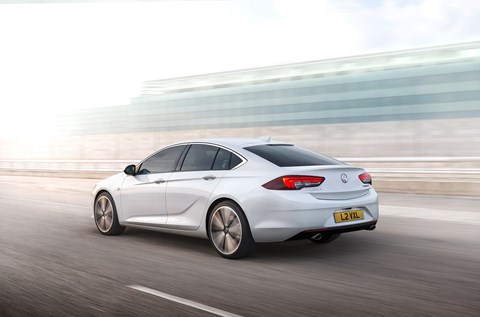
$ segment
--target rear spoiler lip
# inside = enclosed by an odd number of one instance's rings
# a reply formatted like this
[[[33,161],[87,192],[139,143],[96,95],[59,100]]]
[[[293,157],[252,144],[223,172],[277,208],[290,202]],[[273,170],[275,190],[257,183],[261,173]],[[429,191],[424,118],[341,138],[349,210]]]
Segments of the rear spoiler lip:
[[[315,165],[313,166],[296,166],[282,167],[282,169],[288,169],[288,170],[305,172],[312,171],[334,170],[342,170],[346,171],[348,170],[353,171],[353,170],[365,172],[366,171],[362,168],[348,165]]]

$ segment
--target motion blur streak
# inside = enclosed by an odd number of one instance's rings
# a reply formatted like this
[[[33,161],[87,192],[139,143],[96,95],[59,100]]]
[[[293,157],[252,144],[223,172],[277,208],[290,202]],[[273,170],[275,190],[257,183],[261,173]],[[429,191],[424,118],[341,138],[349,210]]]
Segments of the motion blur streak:
[[[358,166],[375,169],[372,174],[379,190],[462,195],[475,195],[479,193],[480,147],[473,144],[480,144],[480,41],[435,47],[267,67],[145,82],[143,94],[133,99],[130,105],[80,110],[69,114],[58,113],[43,124],[56,134],[41,138],[0,137],[0,160],[62,160],[99,161],[106,160],[135,161],[168,144],[183,140],[210,137],[258,137],[263,135],[293,143],[330,156],[356,160]],[[375,174],[380,168],[392,172],[379,180]],[[0,162],[0,171],[12,172],[9,163]],[[395,185],[384,183],[395,177]],[[358,163],[362,157],[367,161]]]
[[[8,180],[11,185],[0,187],[0,195],[82,206],[86,209],[4,198],[0,200],[2,219],[0,223],[0,316],[27,316],[31,315],[54,316],[206,316],[207,312],[130,289],[127,285],[139,285],[242,316],[315,316],[319,314],[352,316],[393,315],[476,316],[480,310],[480,281],[478,242],[480,238],[480,199],[396,194],[380,194],[381,208],[388,209],[374,232],[361,232],[346,234],[330,245],[318,245],[305,241],[260,245],[247,260],[229,261],[216,256],[208,241],[153,232],[129,229],[121,236],[107,238],[97,233],[89,208],[90,191],[96,180],[19,177],[0,177],[0,181]],[[450,215],[458,212],[468,213],[476,220],[462,219],[449,221]],[[433,208],[437,212],[424,219],[411,215]]]
[[[25,138],[10,136],[0,138],[0,211],[0,316],[47,315],[77,315],[204,316],[206,312],[134,291],[125,285],[140,285],[243,316],[353,315],[358,316],[410,314],[444,316],[460,315],[477,316],[480,310],[479,193],[480,145],[480,42],[388,53],[147,82],[143,94],[134,99],[130,105],[77,111],[48,118],[49,137]],[[380,221],[375,231],[346,234],[332,244],[321,246],[302,241],[258,246],[250,259],[234,262],[216,257],[207,241],[130,229],[122,236],[105,238],[97,233],[89,209],[90,193],[97,179],[111,173],[167,144],[187,139],[226,136],[258,137],[262,135],[291,142],[363,167],[372,174],[374,187],[380,191]],[[467,198],[398,194],[386,194],[385,191],[471,196]],[[18,175],[38,175],[59,177],[27,177]]]

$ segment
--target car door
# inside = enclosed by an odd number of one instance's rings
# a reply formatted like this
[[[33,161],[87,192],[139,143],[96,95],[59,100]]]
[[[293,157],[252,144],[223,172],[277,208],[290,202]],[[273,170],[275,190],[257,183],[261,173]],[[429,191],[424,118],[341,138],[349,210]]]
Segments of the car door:
[[[231,153],[224,149],[211,145],[205,144],[192,144],[188,150],[179,171],[173,173],[168,182],[166,192],[166,200],[168,215],[167,222],[167,226],[171,228],[189,230],[194,230],[198,228],[201,221],[211,194],[229,168]]]
[[[167,218],[167,214],[165,198],[166,185],[180,158],[187,145],[168,147],[152,155],[137,166],[137,170],[135,175],[126,177],[122,185],[121,190],[122,213],[125,222],[130,224],[159,225],[165,225]]]

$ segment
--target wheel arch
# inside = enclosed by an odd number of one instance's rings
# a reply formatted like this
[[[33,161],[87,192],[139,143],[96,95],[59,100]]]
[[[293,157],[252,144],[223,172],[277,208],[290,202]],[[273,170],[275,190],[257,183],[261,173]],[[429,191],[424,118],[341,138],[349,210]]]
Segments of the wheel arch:
[[[107,193],[111,196],[113,197],[109,191],[105,189],[101,188],[103,189],[98,190],[95,195],[93,200],[93,204],[95,204],[96,201],[99,196],[103,193]]]
[[[210,204],[206,214],[204,226],[208,239],[209,235],[208,224],[210,216],[213,211],[214,207],[218,204],[225,201],[228,201],[233,203],[238,207],[245,217],[248,227],[248,229],[251,233],[251,230],[248,218],[246,214],[243,209],[238,202],[233,199],[229,197],[220,197],[216,199]]]
[[[115,207],[117,207],[117,202],[116,202],[114,197],[107,189],[103,188],[99,190],[95,193],[94,199],[93,197],[92,207],[94,211],[95,205],[95,204],[98,198],[101,194],[106,193],[110,195],[112,199],[114,204],[115,204]],[[118,207],[117,209],[117,214],[118,212]]]

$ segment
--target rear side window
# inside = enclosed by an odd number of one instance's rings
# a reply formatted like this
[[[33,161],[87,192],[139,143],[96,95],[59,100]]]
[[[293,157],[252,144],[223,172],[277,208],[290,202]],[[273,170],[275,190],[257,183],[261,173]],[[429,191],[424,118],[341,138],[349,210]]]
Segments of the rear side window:
[[[240,164],[243,160],[237,156],[229,151],[222,149],[220,149],[215,160],[212,170],[228,170],[233,168]]]
[[[230,168],[231,169],[232,169],[238,165],[242,162],[242,159],[236,155],[232,153],[231,155]]]
[[[190,147],[182,165],[181,171],[194,171],[211,170],[219,148],[214,146],[198,144],[195,144]]]
[[[245,149],[280,167],[301,166],[324,165],[344,165],[344,163],[320,154],[289,144],[266,144],[247,147]]]
[[[226,170],[230,169],[231,154],[232,153],[223,149],[220,149],[215,160],[212,170]]]

